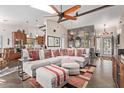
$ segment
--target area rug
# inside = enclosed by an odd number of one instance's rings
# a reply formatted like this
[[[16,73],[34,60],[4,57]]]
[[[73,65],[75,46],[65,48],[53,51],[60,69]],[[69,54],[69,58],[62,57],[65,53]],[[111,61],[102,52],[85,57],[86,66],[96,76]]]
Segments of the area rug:
[[[88,83],[92,77],[93,74],[96,69],[96,66],[94,65],[88,65],[84,67],[85,68],[80,69],[80,75],[72,76],[69,77],[68,84],[64,86],[66,87],[69,88],[71,87],[76,88],[86,88]]]
[[[64,86],[62,87],[65,88],[86,88],[88,83],[92,77],[92,76],[96,69],[96,66],[94,65],[88,65],[84,67],[85,68],[80,69],[80,75],[70,76],[69,77],[68,83]],[[34,88],[43,88],[42,85],[41,85],[37,82],[35,78],[31,78],[27,80]]]

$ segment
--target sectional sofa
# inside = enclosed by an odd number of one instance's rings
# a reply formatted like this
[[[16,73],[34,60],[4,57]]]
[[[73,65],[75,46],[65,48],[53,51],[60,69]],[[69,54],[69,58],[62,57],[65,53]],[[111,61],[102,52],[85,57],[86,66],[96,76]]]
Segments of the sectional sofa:
[[[38,50],[39,49],[35,50],[31,50],[23,49],[22,52],[23,52],[22,54],[22,58],[28,57],[32,58],[33,61],[31,61],[23,62],[23,71],[32,77],[36,77],[36,69],[52,64],[56,65],[61,67],[61,63],[64,62],[70,61],[72,62],[76,62],[81,66],[79,67],[84,67],[89,62],[90,50],[89,48],[68,48],[64,49],[58,49],[50,50],[52,49]]]

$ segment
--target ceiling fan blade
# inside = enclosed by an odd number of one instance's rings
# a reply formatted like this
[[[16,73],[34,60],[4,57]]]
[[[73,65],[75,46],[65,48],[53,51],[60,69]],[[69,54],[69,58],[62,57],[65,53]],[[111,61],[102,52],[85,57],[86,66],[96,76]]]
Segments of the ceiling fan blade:
[[[75,11],[81,7],[81,5],[77,5],[75,6],[74,6],[70,8],[65,11],[64,12],[65,16],[67,14],[69,14]]]
[[[55,12],[56,10],[56,14],[57,12],[60,16],[60,13],[57,8],[53,5],[49,5]]]
[[[59,23],[60,23],[62,18],[63,17],[59,17],[58,21],[56,22]]]
[[[71,20],[76,20],[77,18],[72,16],[66,15],[64,15],[64,18]]]

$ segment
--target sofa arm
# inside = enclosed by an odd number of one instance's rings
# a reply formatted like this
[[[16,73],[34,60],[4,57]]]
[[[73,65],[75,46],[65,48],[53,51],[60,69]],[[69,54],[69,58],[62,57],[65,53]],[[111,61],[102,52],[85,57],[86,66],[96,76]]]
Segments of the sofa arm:
[[[36,63],[32,65],[31,69],[34,70],[35,70],[40,67],[47,66],[45,65],[50,65],[50,62],[46,62],[42,60],[41,62],[36,62]]]

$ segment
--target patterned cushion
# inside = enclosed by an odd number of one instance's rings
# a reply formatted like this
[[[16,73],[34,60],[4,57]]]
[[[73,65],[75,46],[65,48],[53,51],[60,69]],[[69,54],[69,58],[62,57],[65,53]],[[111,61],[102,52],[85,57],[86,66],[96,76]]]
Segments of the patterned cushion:
[[[53,55],[54,57],[59,56],[60,56],[60,53],[58,49],[56,50],[52,50]]]
[[[29,55],[31,59],[32,57],[32,60],[39,60],[39,51],[32,50],[34,51],[29,51]]]
[[[71,56],[75,56],[75,50],[73,49],[68,49],[68,55]]]
[[[51,50],[44,50],[44,54],[45,58],[51,58],[52,56]]]
[[[83,49],[77,49],[77,56],[82,56],[82,55],[84,51]]]
[[[60,49],[60,54],[61,56],[65,56],[68,55],[67,49]]]

